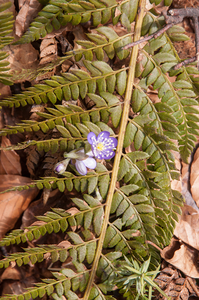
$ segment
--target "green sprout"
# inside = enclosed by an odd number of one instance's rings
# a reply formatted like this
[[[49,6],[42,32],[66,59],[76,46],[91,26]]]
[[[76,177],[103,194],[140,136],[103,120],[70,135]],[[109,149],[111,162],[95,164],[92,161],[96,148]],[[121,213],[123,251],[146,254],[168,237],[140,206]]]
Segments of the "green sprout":
[[[116,281],[115,279],[114,282],[124,295],[124,296],[128,296],[130,291],[131,293],[133,289],[136,289],[136,296],[135,300],[142,299],[146,300],[150,300],[152,297],[152,293],[153,289],[157,289],[162,295],[168,299],[170,299],[158,286],[154,281],[155,278],[159,272],[159,267],[154,271],[147,271],[149,267],[151,257],[141,265],[141,268],[138,263],[138,262],[134,260],[130,261],[126,256],[124,256],[125,260],[122,265],[118,268]]]

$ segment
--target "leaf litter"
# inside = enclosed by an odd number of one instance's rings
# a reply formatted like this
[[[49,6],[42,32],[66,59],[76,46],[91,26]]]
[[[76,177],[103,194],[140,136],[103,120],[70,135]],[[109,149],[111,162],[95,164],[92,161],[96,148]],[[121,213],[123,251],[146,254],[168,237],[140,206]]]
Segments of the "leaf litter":
[[[176,226],[173,239],[169,245],[161,251],[161,255],[164,260],[161,271],[156,280],[158,284],[165,292],[169,296],[173,299],[178,299],[187,300],[191,294],[199,296],[198,289],[195,280],[190,278],[199,278],[198,256],[199,244],[199,212],[188,204],[183,207],[182,215]],[[47,208],[42,198],[34,202],[30,206],[30,202],[35,199],[38,193],[38,188],[31,188],[31,189],[20,191],[13,191],[4,194],[0,194],[0,235],[1,237],[12,228],[25,210],[23,217],[22,228],[35,223],[35,215],[42,214],[48,207],[61,206],[56,204],[57,191],[50,195],[50,201],[47,202]],[[37,50],[31,45],[14,46],[10,50],[10,60],[12,70],[18,72],[23,69],[36,69],[38,65],[53,61],[57,56],[58,50],[56,37],[61,31],[45,37],[41,42],[39,55]],[[22,173],[20,157],[14,150],[10,151],[2,151],[0,157],[0,191],[10,188],[17,185],[25,185],[31,183],[31,179],[21,175]],[[25,31],[33,16],[37,11],[40,4],[36,1],[25,1],[22,5],[16,19],[16,33],[19,37]],[[199,179],[199,149],[194,157],[190,175],[190,193],[195,204],[199,207],[199,195],[198,191]],[[9,268],[2,275],[2,280],[9,279],[18,280],[22,278],[17,269]],[[82,26],[78,25],[73,32],[74,38],[75,49],[79,48],[75,41],[85,38]],[[3,293],[21,293],[22,289],[18,281],[16,286],[4,285]],[[53,242],[67,249],[70,248],[70,242],[56,239],[55,235],[53,235]],[[10,140],[3,136],[1,144],[2,147],[11,145]],[[64,71],[68,70],[74,62],[72,60],[68,60]],[[73,215],[77,209],[72,207],[68,207],[68,211]],[[53,69],[49,76],[60,73],[58,69]],[[29,163],[29,170],[32,176],[34,175],[34,168]],[[29,286],[31,282],[31,277],[29,277],[29,284],[22,283],[22,286]],[[35,159],[37,164],[40,162],[37,154]],[[65,194],[62,201],[67,201],[67,195]],[[154,102],[157,100],[157,95],[153,94]],[[72,226],[72,230],[76,230],[76,223]],[[157,299],[162,299],[160,294],[157,294]],[[43,79],[41,75],[37,80],[40,81]],[[187,171],[184,176],[188,181]],[[118,33],[122,29],[118,27]],[[35,149],[31,152],[35,154]],[[173,186],[177,183],[173,181]],[[40,268],[46,264],[45,262]]]

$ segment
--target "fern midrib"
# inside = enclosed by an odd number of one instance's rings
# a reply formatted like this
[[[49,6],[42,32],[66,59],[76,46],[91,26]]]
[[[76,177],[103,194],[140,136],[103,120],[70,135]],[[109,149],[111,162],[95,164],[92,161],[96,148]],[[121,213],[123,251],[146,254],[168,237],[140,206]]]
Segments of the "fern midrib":
[[[51,116],[49,112],[43,112],[46,113],[46,119],[38,122],[36,121],[31,122],[25,120],[26,123],[19,123],[15,125],[11,126],[8,127],[10,128],[3,128],[5,129],[1,130],[0,135],[1,137],[4,133],[8,134],[12,134],[12,131],[15,130],[20,130],[20,128],[24,129],[25,132],[27,130],[25,129],[34,128],[35,125],[40,125],[48,123],[48,121],[51,121],[56,122],[57,119],[62,119],[69,117],[77,116],[77,115],[81,117],[81,114],[90,113],[98,111],[99,112],[102,110],[117,107],[120,103],[123,104],[123,102],[119,102],[119,103],[111,105],[103,106],[93,109],[85,111],[76,111],[66,114],[62,113],[64,114],[59,116],[52,115]],[[77,137],[70,137],[71,140],[83,140],[81,141],[87,140],[87,138]],[[36,143],[32,141],[31,140],[31,144],[30,141],[27,146],[38,144]],[[12,148],[4,148],[0,147],[0,150],[9,150]],[[42,114],[38,113],[37,114],[38,116],[43,117]],[[42,143],[44,142],[48,140],[46,140],[44,141],[37,141]],[[49,114],[49,118],[47,120],[47,114]],[[53,139],[53,141],[57,140],[61,140],[59,139]],[[57,124],[58,125],[60,125],[55,123],[55,128]],[[115,137],[116,137],[116,135],[112,135]],[[67,123],[71,124],[68,122],[66,122],[67,125]],[[81,121],[78,122],[81,123]]]
[[[116,188],[116,189],[120,195],[122,195],[123,198],[128,202],[129,206],[133,206],[134,211],[135,209],[135,214],[139,221],[142,229],[143,229],[144,234],[143,237],[144,235],[144,240],[146,240],[146,235],[144,227],[143,222],[138,212],[137,211],[135,204],[132,203],[129,199],[120,189]],[[139,174],[143,179],[143,180],[145,183],[150,194],[149,193],[148,199],[150,203],[151,201],[152,206],[155,207],[152,195],[151,194],[150,189],[147,182],[146,181],[144,177],[141,173],[139,169],[135,164],[134,166],[137,170]]]
[[[149,96],[145,94],[145,96],[150,104],[151,107],[153,112],[156,116],[156,120],[157,120],[159,125],[158,129],[159,129],[161,134],[163,135],[163,130],[161,125],[161,121],[159,117],[158,113],[154,106],[152,101]],[[142,90],[140,86],[136,84],[135,86],[139,91],[143,91]]]
[[[50,88],[47,90],[40,90],[42,89],[38,87],[38,91],[37,89],[37,85],[33,87],[33,89],[26,92],[25,92],[17,97],[15,96],[11,98],[8,98],[4,100],[0,101],[0,103],[2,106],[4,102],[8,104],[13,104],[14,101],[22,102],[25,100],[30,98],[31,99],[35,97],[36,96],[44,95],[45,97],[48,92],[53,92],[57,90],[55,89],[61,89],[66,86],[71,86],[69,85],[77,84],[78,85],[82,83],[86,83],[90,81],[101,79],[103,79],[112,75],[115,75],[126,70],[128,70],[128,67],[121,69],[104,74],[88,78],[82,79],[76,78],[79,80],[67,82],[64,84],[59,83],[59,86],[53,87],[49,85],[51,84],[44,83],[45,86]],[[59,76],[67,81],[68,79],[61,76]],[[19,97],[21,96],[22,98],[20,99]],[[75,74],[70,73],[73,75]],[[90,74],[88,73],[87,73],[88,75]],[[29,92],[29,96],[28,94]]]
[[[98,264],[102,250],[104,238],[105,238],[106,230],[108,224],[113,195],[114,193],[115,187],[117,180],[117,174],[119,169],[119,165],[122,153],[123,145],[124,138],[128,119],[130,104],[132,93],[132,88],[134,84],[135,72],[136,61],[138,53],[138,46],[135,46],[132,50],[129,67],[128,77],[125,97],[124,102],[123,112],[120,125],[120,129],[118,139],[118,144],[114,161],[113,167],[113,171],[111,179],[110,186],[107,197],[106,204],[104,221],[103,221],[100,238],[98,244],[95,257],[92,268],[88,284],[83,299],[86,300],[89,298],[90,293],[94,280]],[[135,41],[139,40],[141,35],[141,29],[145,10],[146,0],[140,0],[137,17],[137,23],[136,21],[134,40]]]
[[[43,255],[47,253],[51,253],[50,254],[56,251],[61,251],[66,250],[75,249],[82,246],[95,242],[97,242],[99,238],[95,238],[95,239],[84,241],[84,243],[72,245],[67,248],[68,249],[64,248],[60,247],[61,248],[56,247],[54,248],[46,247],[46,249],[41,247],[36,249],[39,251],[33,251],[32,253],[31,250],[35,250],[35,248],[28,249],[30,248],[25,249],[24,248],[25,252],[19,253],[14,254],[9,256],[2,260],[0,260],[0,263],[4,263],[8,262],[11,263],[14,261],[16,261],[23,258],[30,257],[33,255],[37,255],[41,254]],[[86,210],[82,212],[86,212],[91,210]],[[46,258],[44,257],[43,257],[42,261]],[[96,208],[100,207],[98,206],[94,207]],[[51,222],[50,222],[46,224],[53,223]],[[36,229],[38,228],[34,228],[34,230]],[[70,217],[72,216],[67,216]],[[53,221],[55,221],[54,219]],[[28,252],[29,250],[30,252]],[[31,262],[31,259],[30,260]]]
[[[121,231],[112,223],[108,222],[108,225],[113,228],[114,228],[114,229],[121,238],[121,240],[123,240],[126,246],[131,254],[132,255],[134,256],[132,252],[132,249],[129,244],[127,239],[123,236]]]
[[[110,6],[108,6],[101,8],[90,9],[89,11],[89,9],[85,9],[85,11],[74,11],[72,12],[68,11],[62,7],[69,6],[69,10],[73,8],[70,8],[70,3],[65,3],[63,4],[67,4],[63,6],[61,4],[60,6],[63,10],[63,11],[67,13],[67,15],[71,15],[84,14],[88,12],[90,13],[99,12],[109,9],[112,9],[117,7],[121,5],[118,3],[114,5]],[[55,6],[57,5],[53,4],[50,0],[49,4],[51,4]],[[122,4],[130,1],[128,0],[127,0],[122,3]]]
[[[101,44],[91,47],[92,48],[79,49],[72,51],[66,52],[66,54],[71,54],[69,53],[73,54],[70,56],[74,56],[74,55],[82,53],[83,54],[82,52],[85,52],[91,50],[89,51],[93,51],[99,48],[102,48],[107,46],[112,45],[117,42],[120,41],[121,41],[127,37],[134,35],[132,34],[134,33],[129,33],[122,36],[117,37],[119,38],[112,40],[114,41],[110,41],[105,44]],[[94,41],[93,41],[90,37],[91,42],[94,43],[96,42]],[[82,40],[76,40],[78,45],[78,41],[82,42],[80,41]]]
[[[0,194],[3,194],[8,192],[15,191],[19,188],[20,188],[24,189],[28,187],[31,188],[37,187],[37,184],[41,183],[42,184],[48,183],[50,181],[53,185],[53,183],[60,182],[66,180],[72,180],[77,179],[79,180],[87,178],[99,177],[105,175],[110,174],[113,172],[107,170],[106,172],[102,172],[93,174],[89,174],[81,176],[61,177],[63,178],[51,177],[46,177],[42,180],[37,180],[25,185],[16,186],[12,188],[1,191]],[[64,175],[64,174],[65,173],[61,174]]]

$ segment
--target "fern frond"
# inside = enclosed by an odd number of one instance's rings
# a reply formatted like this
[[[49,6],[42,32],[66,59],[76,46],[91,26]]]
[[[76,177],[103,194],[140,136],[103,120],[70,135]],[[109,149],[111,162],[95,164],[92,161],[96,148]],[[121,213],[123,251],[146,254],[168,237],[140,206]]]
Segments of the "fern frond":
[[[121,48],[132,42],[132,33],[123,35],[122,37],[118,36],[116,32],[110,27],[104,27],[102,26],[95,30],[100,33],[99,34],[93,33],[88,33],[87,36],[91,41],[85,40],[79,40],[78,39],[77,44],[82,46],[86,48],[86,50],[83,50],[79,49],[75,51],[75,58],[77,61],[81,59],[83,54],[85,58],[85,59],[92,60],[93,56],[94,53],[99,61],[104,59],[105,52],[110,59],[113,59],[116,54],[120,60],[125,59],[129,54],[129,50],[124,50]]]
[[[109,131],[111,135],[119,139],[113,166],[111,161],[97,163],[97,167],[83,176],[78,173],[70,162],[66,172],[56,177],[46,177],[34,181],[29,185],[12,188],[9,190],[26,189],[33,187],[52,189],[57,188],[62,192],[66,191],[72,212],[57,207],[37,218],[39,222],[23,230],[14,230],[0,241],[1,246],[24,243],[30,241],[37,243],[37,247],[13,254],[0,261],[0,267],[8,267],[11,262],[19,265],[40,262],[49,256],[56,265],[60,265],[60,269],[53,273],[55,279],[45,279],[34,287],[29,289],[22,295],[6,296],[1,299],[28,299],[47,295],[55,299],[61,299],[63,294],[68,299],[113,299],[116,279],[118,271],[115,262],[123,263],[122,255],[133,258],[141,263],[151,257],[151,268],[156,267],[161,259],[156,251],[147,242],[152,241],[161,248],[169,243],[183,202],[182,195],[171,187],[171,180],[179,178],[179,173],[176,169],[172,150],[180,152],[185,161],[193,146],[198,127],[197,106],[197,72],[194,67],[183,68],[177,71],[172,70],[172,66],[180,61],[174,49],[170,37],[175,39],[175,34],[180,29],[176,27],[167,34],[151,41],[140,51],[136,45],[131,51],[124,51],[120,48],[131,40],[130,34],[119,37],[112,28],[102,26],[87,35],[89,40],[77,42],[85,48],[66,55],[75,56],[76,61],[81,59],[85,66],[84,71],[75,69],[30,88],[21,94],[1,101],[0,105],[13,106],[51,102],[44,112],[37,114],[44,119],[38,122],[28,121],[3,129],[1,135],[27,131],[42,130],[44,134],[53,129],[52,139],[32,140],[7,149],[37,145],[38,149],[55,153],[60,149],[67,152],[83,147],[86,154],[91,147],[87,140],[88,133],[92,132],[97,135],[102,131]],[[62,21],[77,24],[93,17],[95,26],[107,21],[111,14],[114,25],[120,20],[127,29],[137,13],[135,23],[134,40],[139,40],[142,34],[151,33],[161,27],[163,20],[150,12],[145,15],[146,0],[139,0],[139,14],[137,14],[138,1],[126,0],[119,3],[114,0],[106,4],[104,0],[70,1],[51,0],[44,8],[26,39],[38,37],[53,29],[51,23],[58,28]],[[66,246],[40,245],[40,238],[53,233],[64,232]],[[110,58],[117,56],[121,61],[130,54],[130,60],[124,60],[125,68],[113,70],[107,63],[100,61],[106,55]],[[70,99],[83,101],[86,97],[93,101],[93,108],[88,110],[71,104]],[[122,285],[117,287],[124,297],[130,300],[137,297],[136,290],[130,288],[127,292]],[[153,89],[159,101],[154,102],[148,91]],[[172,76],[177,76],[172,84],[166,75],[167,71]],[[57,101],[64,100],[69,101],[64,105],[56,105]],[[122,13],[115,17],[116,8]],[[99,61],[92,61],[94,54]],[[79,192],[74,199],[74,193]]]
[[[35,284],[36,287],[28,288],[26,292],[25,290],[24,295],[25,299],[30,299],[31,297],[34,299],[38,297],[41,298],[47,294],[48,296],[52,295],[53,298],[56,299],[64,294],[66,295],[68,299],[78,299],[75,293],[71,290],[72,288],[76,291],[78,289],[83,292],[87,283],[89,275],[89,271],[85,271],[86,267],[82,264],[76,262],[74,264],[76,268],[76,272],[70,269],[65,268],[59,272],[53,272],[53,274],[56,279],[44,279],[42,283]],[[4,300],[21,300],[21,295],[10,295],[8,296],[0,297]]]
[[[12,30],[14,21],[13,18],[13,14],[10,12],[4,12],[9,8],[10,8],[12,4],[11,2],[6,2],[8,3],[1,4],[0,7],[0,49],[9,44],[13,41],[13,37],[8,35],[12,32]],[[12,85],[11,76],[8,72],[10,70],[9,66],[9,62],[5,59],[9,56],[8,55],[5,51],[0,51],[0,82],[6,85]]]
[[[198,93],[194,83],[188,75],[185,67],[173,72],[172,68],[179,60],[179,58],[166,33],[160,37],[148,43],[141,52],[142,60],[137,67],[137,76],[141,76],[141,80],[139,86],[147,90],[148,86],[152,86],[154,90],[158,90],[158,96],[161,100],[161,104],[156,104],[156,106],[159,111],[159,116],[161,120],[165,135],[172,139],[177,139],[179,144],[179,150],[182,158],[185,162],[192,151],[196,141],[195,135],[197,135],[199,127],[195,123],[198,119],[197,115],[199,112],[197,108],[191,106],[199,104],[196,99]],[[146,110],[147,106],[140,97],[136,104],[136,109],[142,113],[142,109]],[[166,74],[169,70],[171,76],[177,75],[176,79],[172,84]],[[153,22],[149,27],[149,31],[152,26]],[[176,32],[179,29],[175,29]]]
[[[72,99],[76,100],[80,97],[84,99],[87,93],[95,93],[98,87],[99,92],[108,92],[112,93],[117,86],[118,93],[123,94],[125,90],[126,80],[126,70],[127,68],[119,70],[114,71],[107,63],[95,61],[95,62],[84,61],[85,66],[89,72],[81,70],[72,69],[70,73],[63,73],[62,76],[52,76],[50,80],[45,80],[45,84],[38,84],[33,87],[31,87],[26,91],[13,97],[8,98],[2,101],[0,101],[0,105],[5,106],[14,107],[24,106],[28,104],[35,104],[45,103],[49,101],[54,105],[57,101],[61,101],[63,98],[67,101],[72,98]],[[89,71],[91,74],[90,76]]]
[[[18,132],[31,131],[37,131],[41,129],[44,133],[55,128],[60,132],[63,138],[53,138],[49,140],[35,141],[29,141],[20,146],[12,147],[10,149],[22,149],[28,146],[37,145],[38,150],[47,152],[50,150],[54,153],[60,148],[68,152],[74,149],[74,146],[86,141],[86,138],[89,132],[92,131],[97,134],[104,130],[110,132],[110,134],[115,135],[112,129],[106,124],[111,117],[114,128],[119,125],[122,112],[122,105],[116,96],[106,92],[102,92],[103,98],[94,94],[88,94],[91,100],[94,100],[96,104],[99,108],[95,108],[86,112],[79,107],[73,105],[65,106],[57,105],[56,109],[50,108],[46,109],[51,113],[37,113],[41,116],[48,120],[38,122],[29,120],[28,120],[21,124],[15,125],[1,131],[0,135],[11,134]],[[71,143],[74,143],[73,148],[71,150]]]
[[[101,0],[77,1],[72,1],[68,2],[56,0],[50,0],[48,4],[39,12],[38,16],[31,25],[28,32],[26,32],[22,38],[16,43],[28,43],[37,39],[45,37],[46,34],[52,32],[53,29],[58,30],[62,26],[66,26],[66,24],[70,22],[72,25],[76,25],[87,22],[92,19],[93,25],[96,26],[107,23],[112,16],[114,25],[119,21],[130,30],[130,25],[134,20],[137,10],[138,0],[135,1],[127,0],[120,4],[115,0],[105,1]],[[121,11],[119,15],[115,16],[115,10]]]
[[[69,167],[77,174],[75,175],[70,172],[63,172],[63,178],[53,177],[46,177],[40,180],[36,180],[29,184],[21,186],[16,186],[3,191],[0,193],[4,193],[12,191],[21,190],[32,188],[36,186],[39,189],[48,188],[46,189],[54,188],[52,189],[58,188],[62,193],[66,188],[68,191],[72,191],[74,187],[78,192],[84,193],[87,189],[89,194],[92,194],[97,186],[99,186],[99,190],[103,198],[106,194],[108,189],[109,181],[109,175],[111,172],[107,170],[107,168],[99,163],[98,163],[96,167],[95,172],[89,172],[87,176],[78,176],[78,173],[72,165]]]

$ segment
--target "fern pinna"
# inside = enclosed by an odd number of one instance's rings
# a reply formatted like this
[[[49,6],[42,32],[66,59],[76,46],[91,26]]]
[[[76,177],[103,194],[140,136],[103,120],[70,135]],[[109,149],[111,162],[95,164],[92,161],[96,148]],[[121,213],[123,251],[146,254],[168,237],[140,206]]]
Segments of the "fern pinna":
[[[141,36],[155,32],[164,24],[164,19],[152,10],[147,12],[145,0],[106,1],[102,0],[73,1],[61,0],[51,0],[43,8],[28,30],[18,43],[30,42],[43,37],[54,29],[56,30],[70,22],[74,25],[92,21],[93,28],[87,35],[87,39],[76,41],[79,49],[66,53],[62,60],[72,57],[76,65],[67,72],[57,75],[34,86],[19,94],[0,101],[1,106],[16,107],[44,103],[47,111],[38,113],[40,121],[25,120],[21,123],[2,129],[0,135],[7,135],[32,131],[34,137],[37,131],[43,133],[44,139],[33,139],[7,148],[7,150],[37,147],[38,153],[46,152],[54,156],[61,150],[62,158],[52,166],[53,176],[38,178],[28,185],[13,188],[9,190],[26,189],[36,186],[40,189],[57,189],[70,195],[70,206],[75,209],[55,208],[36,218],[42,222],[30,226],[25,230],[14,230],[1,240],[0,245],[6,246],[34,241],[38,246],[30,248],[24,248],[23,252],[14,253],[0,261],[0,267],[5,268],[15,261],[16,265],[41,263],[48,257],[53,264],[59,261],[61,266],[66,262],[66,266],[60,267],[58,272],[53,272],[53,278],[46,278],[20,295],[4,295],[0,299],[28,299],[45,296],[49,299],[122,299],[137,299],[145,296],[139,294],[134,284],[128,284],[128,271],[121,273],[122,264],[132,261],[137,270],[142,263],[153,269],[159,265],[160,258],[158,252],[146,241],[150,241],[162,248],[169,244],[183,201],[181,193],[171,188],[171,180],[180,178],[175,166],[173,151],[178,151],[182,159],[186,162],[194,146],[198,132],[198,103],[197,99],[198,89],[197,77],[198,71],[194,66],[182,67],[178,70],[172,69],[180,60],[171,41],[188,39],[181,27],[175,26],[159,37],[150,41],[140,50],[137,45],[128,51],[122,48],[133,40],[139,40]],[[100,138],[105,132],[105,138],[114,140],[111,151],[115,152],[111,157],[95,156],[90,137]],[[64,240],[57,245],[42,245],[38,242],[41,237],[54,233],[64,233]],[[159,100],[155,104],[150,96],[149,90],[155,92]],[[98,151],[106,148],[103,138],[97,146]],[[127,275],[127,281],[118,281],[121,274]],[[120,35],[116,34],[118,24],[124,29]],[[92,103],[89,109],[85,104],[85,99]],[[171,1],[164,0],[164,5],[170,5]],[[171,83],[169,76],[175,78]],[[151,1],[158,5],[160,1]],[[153,291],[149,288],[146,293]],[[76,105],[81,102],[85,105]],[[52,137],[48,138],[49,131]]]

